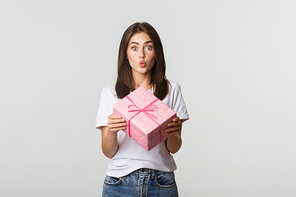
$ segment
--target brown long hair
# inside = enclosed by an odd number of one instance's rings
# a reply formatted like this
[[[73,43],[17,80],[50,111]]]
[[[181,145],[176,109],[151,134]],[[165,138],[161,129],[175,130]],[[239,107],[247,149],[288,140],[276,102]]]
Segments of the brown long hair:
[[[154,87],[154,95],[161,100],[165,98],[168,93],[169,89],[169,82],[165,76],[166,66],[164,55],[163,48],[159,35],[156,31],[149,23],[145,22],[141,23],[137,22],[127,28],[122,37],[119,48],[118,59],[118,68],[117,79],[115,87],[117,97],[122,99],[132,91],[134,90],[133,82],[132,69],[127,58],[127,50],[128,44],[131,38],[134,34],[143,32],[147,34],[151,39],[153,43],[155,52],[155,63],[151,71],[151,83]]]

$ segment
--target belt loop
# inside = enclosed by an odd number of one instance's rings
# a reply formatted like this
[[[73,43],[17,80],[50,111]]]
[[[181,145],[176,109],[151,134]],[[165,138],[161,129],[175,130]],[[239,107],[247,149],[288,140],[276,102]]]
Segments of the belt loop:
[[[154,170],[153,168],[152,173],[152,177],[153,179],[156,178],[157,170]]]

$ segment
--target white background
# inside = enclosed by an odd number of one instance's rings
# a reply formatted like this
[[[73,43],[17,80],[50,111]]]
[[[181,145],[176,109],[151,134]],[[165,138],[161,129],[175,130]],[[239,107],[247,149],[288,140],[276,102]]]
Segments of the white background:
[[[99,103],[101,88],[115,82],[118,46],[123,32],[128,26],[137,21],[147,21],[154,26],[162,38],[167,64],[167,76],[181,85],[191,119],[183,125],[183,147],[175,156],[178,167],[176,174],[180,197],[296,197],[296,160],[295,156],[296,144],[296,94],[295,90],[296,78],[296,0],[250,0],[238,1],[232,0],[166,1],[154,0],[146,1],[126,0],[122,1],[68,0],[39,1],[35,0],[0,0],[0,175],[0,197],[91,197],[100,196],[108,161],[102,154],[100,144],[100,132],[95,129],[95,118]]]

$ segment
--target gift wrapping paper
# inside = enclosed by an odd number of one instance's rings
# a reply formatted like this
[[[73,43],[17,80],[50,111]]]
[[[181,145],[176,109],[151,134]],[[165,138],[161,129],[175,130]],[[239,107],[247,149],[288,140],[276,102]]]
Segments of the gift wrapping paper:
[[[176,112],[169,107],[147,90],[143,87],[139,87],[121,100],[113,106],[114,114],[119,115],[125,120],[128,125],[124,131],[128,135],[142,147],[147,151],[149,151],[169,136],[168,134],[163,131],[167,128],[168,123],[172,121],[176,116]]]

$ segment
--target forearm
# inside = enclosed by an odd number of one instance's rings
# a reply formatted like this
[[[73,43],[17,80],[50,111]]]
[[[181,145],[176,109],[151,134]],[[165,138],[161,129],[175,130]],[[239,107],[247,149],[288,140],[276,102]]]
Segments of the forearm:
[[[111,131],[107,128],[102,128],[102,133],[106,134],[101,137],[103,137],[102,142],[102,150],[105,156],[109,158],[112,158],[116,153],[118,149],[118,145],[117,132],[113,132]]]
[[[174,134],[170,135],[167,139],[166,145],[169,152],[173,153],[173,154],[177,152],[178,152],[181,147],[182,143],[182,139],[180,135],[178,134]]]
[[[177,152],[181,148],[182,142],[181,136],[182,126],[182,121],[177,115],[177,117],[173,119],[173,121],[168,124],[168,128],[164,131],[169,134],[170,134],[166,141],[166,146],[169,152],[173,153],[173,154]]]

